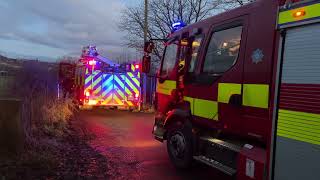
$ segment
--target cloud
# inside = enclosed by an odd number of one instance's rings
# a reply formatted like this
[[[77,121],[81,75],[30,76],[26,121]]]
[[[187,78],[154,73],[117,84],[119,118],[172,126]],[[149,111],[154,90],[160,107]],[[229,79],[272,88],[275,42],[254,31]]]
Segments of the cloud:
[[[123,51],[123,34],[117,28],[117,24],[120,17],[120,12],[124,9],[125,5],[123,1],[115,0],[11,0],[4,2],[0,2],[0,22],[2,26],[0,29],[0,40],[12,40],[12,42],[30,43],[34,45],[38,45],[42,48],[47,47],[61,50],[67,54],[74,54],[81,51],[81,47],[90,44],[94,44],[105,53],[109,53],[113,56]],[[41,54],[44,56],[51,56],[54,54]],[[11,44],[14,52],[16,47]],[[65,54],[60,54],[55,57],[61,56]]]

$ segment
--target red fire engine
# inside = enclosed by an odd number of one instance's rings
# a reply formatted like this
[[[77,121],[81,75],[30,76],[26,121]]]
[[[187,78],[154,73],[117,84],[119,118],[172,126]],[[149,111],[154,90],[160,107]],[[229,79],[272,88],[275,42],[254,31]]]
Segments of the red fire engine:
[[[173,33],[167,40],[158,77],[157,92],[157,109],[153,133],[156,139],[162,141],[167,140],[167,147],[169,156],[173,164],[178,168],[188,168],[194,160],[204,163],[238,179],[265,179],[288,180],[297,179],[320,180],[320,108],[320,2],[316,0],[297,1],[273,0],[257,0],[257,1],[182,28],[177,28],[180,23],[175,23],[173,29],[180,29]],[[145,55],[143,59],[143,71],[148,73],[150,61],[148,54],[152,51],[153,42],[148,42],[145,46]]]
[[[83,48],[82,56],[76,67],[75,89],[76,89],[81,106],[81,108],[91,108],[95,106],[112,107],[134,110],[135,109],[140,109],[140,69],[139,64],[129,64],[125,63],[121,64],[115,64],[110,60],[101,56],[98,54],[95,46],[87,46]]]
[[[61,62],[59,65],[60,70],[59,77],[60,81],[59,85],[60,85],[59,89],[62,89],[63,96],[73,97],[79,104],[81,109],[90,109],[97,106],[102,107],[120,108],[124,109],[135,110],[133,109],[140,110],[141,93],[140,80],[140,64],[132,63],[115,64],[110,60],[98,54],[95,46],[87,46],[83,48],[81,57],[77,63],[67,62]]]

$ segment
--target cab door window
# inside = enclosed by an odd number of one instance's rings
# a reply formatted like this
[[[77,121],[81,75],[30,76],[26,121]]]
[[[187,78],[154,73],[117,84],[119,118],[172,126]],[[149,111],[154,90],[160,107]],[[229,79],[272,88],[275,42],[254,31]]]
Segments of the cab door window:
[[[195,39],[193,40],[191,48],[192,48],[191,53],[191,58],[189,67],[188,72],[191,73],[195,72],[195,70],[197,62],[198,56],[200,53],[200,48],[202,43],[203,37],[203,35],[198,35],[200,36],[195,37]]]
[[[161,72],[161,76],[169,76],[173,70],[174,68],[177,56],[178,47],[177,42],[176,42],[169,44],[166,48],[165,53],[163,59]]]
[[[239,49],[240,49],[241,37],[243,27],[241,26],[236,26],[238,27],[233,27],[231,28],[218,31],[215,31],[212,36],[209,44],[205,58],[204,64],[202,72],[206,74],[222,75],[222,74],[228,70],[235,64],[238,57]]]

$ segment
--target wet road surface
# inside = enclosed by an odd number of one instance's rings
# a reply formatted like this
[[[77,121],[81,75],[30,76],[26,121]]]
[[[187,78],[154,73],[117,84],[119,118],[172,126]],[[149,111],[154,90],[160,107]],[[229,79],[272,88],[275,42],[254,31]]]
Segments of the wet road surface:
[[[122,111],[101,110],[97,110],[81,112],[80,119],[85,125],[88,131],[94,135],[94,138],[88,142],[91,147],[95,149],[107,159],[108,163],[108,175],[113,179],[164,179],[169,180],[174,179],[204,179],[229,180],[231,178],[219,172],[204,165],[196,163],[192,169],[187,172],[180,172],[176,170],[170,162],[167,153],[165,143],[161,143],[155,140],[154,139],[151,133],[153,126],[154,118],[153,114],[137,113]]]

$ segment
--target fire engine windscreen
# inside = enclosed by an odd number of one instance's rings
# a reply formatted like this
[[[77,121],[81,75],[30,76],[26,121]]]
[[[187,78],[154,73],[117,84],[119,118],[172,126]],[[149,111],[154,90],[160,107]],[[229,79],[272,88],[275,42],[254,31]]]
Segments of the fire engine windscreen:
[[[169,76],[172,71],[174,67],[177,54],[178,46],[178,42],[175,41],[166,46],[163,62],[161,73],[162,76]]]

